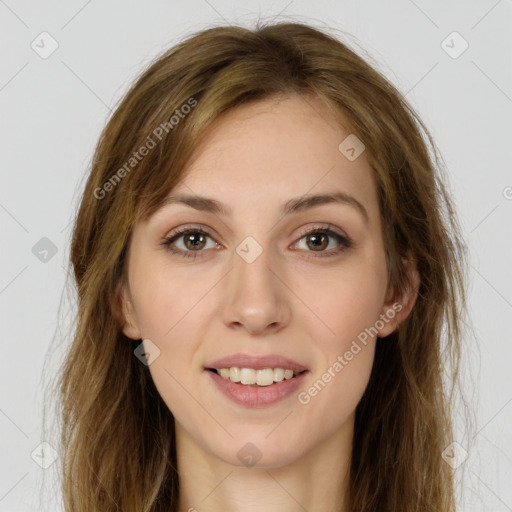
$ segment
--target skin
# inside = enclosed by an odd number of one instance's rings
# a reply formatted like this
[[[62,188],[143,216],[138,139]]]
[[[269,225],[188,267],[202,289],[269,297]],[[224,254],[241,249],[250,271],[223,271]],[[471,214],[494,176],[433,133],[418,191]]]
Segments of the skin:
[[[176,419],[176,436],[180,485],[180,510],[222,511],[231,510],[257,511],[346,510],[345,498],[353,436],[355,409],[367,385],[373,362],[376,337],[370,337],[360,350],[307,405],[299,402],[295,393],[271,407],[255,408],[236,405],[219,392],[204,369],[207,362],[235,353],[280,354],[305,364],[310,370],[300,391],[308,390],[348,350],[359,334],[385,315],[387,320],[376,336],[385,338],[406,318],[415,302],[419,279],[414,265],[409,268],[415,287],[398,298],[388,288],[386,264],[377,192],[371,168],[363,153],[351,162],[337,148],[350,133],[340,126],[320,98],[292,96],[244,105],[217,119],[214,126],[199,143],[184,179],[171,192],[213,197],[233,209],[233,217],[198,211],[186,205],[168,204],[134,228],[128,255],[128,281],[121,292],[125,334],[132,339],[150,339],[161,351],[149,367],[155,385]],[[357,209],[345,204],[326,204],[282,217],[278,209],[290,198],[342,190],[356,198],[368,211],[368,223]],[[199,224],[210,233],[195,259],[172,254],[162,242],[180,227],[197,228]],[[332,236],[318,250],[302,232],[329,224],[355,244],[333,256],[315,256],[342,247]],[[250,264],[236,253],[236,249],[247,236],[253,237],[264,251]],[[245,467],[236,454],[250,441],[261,451],[261,458],[254,467]],[[182,235],[173,246],[191,253],[195,250]],[[389,310],[399,302],[402,309],[389,320]]]

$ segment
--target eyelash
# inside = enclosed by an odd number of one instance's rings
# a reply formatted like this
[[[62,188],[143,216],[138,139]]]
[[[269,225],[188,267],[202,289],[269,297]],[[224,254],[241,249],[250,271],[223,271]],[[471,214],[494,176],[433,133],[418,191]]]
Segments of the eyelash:
[[[322,227],[316,227],[302,232],[299,238],[299,241],[306,236],[312,234],[324,234],[329,236],[335,238],[341,247],[335,250],[315,252],[316,251],[305,251],[310,252],[312,257],[332,257],[338,255],[348,249],[353,247],[353,242],[349,237],[343,236],[331,229],[329,225]],[[184,251],[180,249],[173,248],[172,245],[177,239],[191,233],[198,233],[207,236],[213,240],[213,237],[206,231],[201,228],[193,228],[188,227],[177,230],[169,237],[165,239],[162,243],[170,252],[184,258],[195,258],[204,250],[194,251]]]

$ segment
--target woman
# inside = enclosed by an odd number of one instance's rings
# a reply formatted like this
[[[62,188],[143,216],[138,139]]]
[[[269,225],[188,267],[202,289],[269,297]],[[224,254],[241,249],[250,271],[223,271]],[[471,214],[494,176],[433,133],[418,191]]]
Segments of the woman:
[[[453,469],[442,454],[452,444],[451,393],[442,373],[449,367],[451,387],[456,383],[465,297],[465,255],[453,206],[441,176],[433,142],[418,116],[388,81],[338,39],[304,24],[283,23],[248,29],[231,25],[203,30],[160,56],[138,79],[120,103],[100,138],[74,227],[71,256],[78,293],[78,312],[75,336],[60,374],[64,502],[67,511],[265,510],[446,512],[455,510]]]

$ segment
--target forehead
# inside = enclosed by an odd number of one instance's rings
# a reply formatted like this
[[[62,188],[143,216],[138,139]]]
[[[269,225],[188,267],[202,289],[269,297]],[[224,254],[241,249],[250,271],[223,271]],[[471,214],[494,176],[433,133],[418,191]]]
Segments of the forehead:
[[[182,194],[213,197],[230,206],[231,210],[240,212],[246,209],[267,211],[274,203],[280,206],[293,197],[341,191],[352,196],[365,206],[371,219],[378,215],[378,198],[372,170],[363,153],[351,162],[338,147],[351,134],[318,97],[293,96],[285,98],[265,100],[243,105],[229,111],[216,119],[200,140],[185,170],[184,178],[171,192],[170,196]]]

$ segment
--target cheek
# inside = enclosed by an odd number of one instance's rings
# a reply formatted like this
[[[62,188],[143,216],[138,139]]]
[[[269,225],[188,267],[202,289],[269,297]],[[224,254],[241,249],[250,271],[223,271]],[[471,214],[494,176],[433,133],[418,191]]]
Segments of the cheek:
[[[152,267],[145,271],[134,275],[132,281],[132,295],[136,297],[135,306],[137,314],[137,320],[145,337],[159,339],[163,341],[173,338],[173,333],[179,330],[181,324],[187,321],[189,317],[193,317],[202,299],[211,287],[208,276],[182,272],[178,269],[173,269],[161,264],[160,268]]]
[[[348,279],[335,286],[331,284],[315,297],[316,305],[323,322],[329,326],[329,330],[322,328],[323,335],[315,337],[320,363],[298,397],[299,408],[297,418],[311,425],[311,435],[327,436],[345,424],[353,414],[367,386],[373,366],[375,347],[377,340],[373,328],[379,316],[381,306],[380,291],[374,282],[364,282],[354,278]]]
[[[318,318],[310,315],[305,327],[310,332],[310,336],[317,341],[317,349],[321,354],[320,363],[299,401],[304,407],[303,413],[310,418],[321,418],[326,422],[324,426],[333,428],[345,420],[354,410],[366,388],[373,365],[376,337],[376,324],[382,309],[385,281],[384,268],[363,264],[341,269],[327,277],[315,281],[315,287],[304,287],[302,294],[304,301],[315,313]],[[313,323],[316,327],[317,336],[313,334]],[[319,326],[318,319],[324,324]]]
[[[298,397],[297,414],[294,418],[300,422],[308,422],[308,436],[324,438],[328,437],[339,429],[351,425],[350,419],[355,414],[355,410],[363,395],[368,383],[373,364],[375,344],[375,340],[371,340],[365,344],[358,343],[342,353],[337,355],[325,369],[314,376]],[[351,353],[350,360],[346,357]]]
[[[142,260],[133,265],[134,270],[130,277],[130,283],[137,319],[143,338],[151,340],[159,349],[159,355],[149,367],[154,383],[166,404],[179,420],[180,412],[189,410],[191,398],[187,391],[193,390],[194,377],[198,376],[192,372],[199,368],[195,363],[204,333],[203,323],[206,317],[204,309],[209,302],[208,291],[214,281],[205,275],[170,267],[163,262],[146,264]]]
[[[315,313],[315,315],[306,315],[318,324],[318,319],[323,324],[322,333],[324,347],[331,359],[334,353],[338,354],[344,352],[357,337],[364,338],[364,332],[369,337],[368,330],[374,326],[381,312],[385,290],[385,276],[373,266],[353,265],[324,275],[319,279],[309,282],[309,278],[298,277],[300,284],[298,294],[302,299],[305,305]]]

